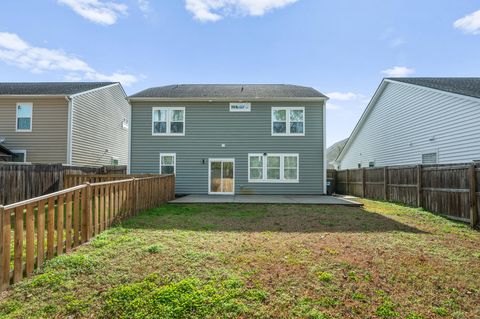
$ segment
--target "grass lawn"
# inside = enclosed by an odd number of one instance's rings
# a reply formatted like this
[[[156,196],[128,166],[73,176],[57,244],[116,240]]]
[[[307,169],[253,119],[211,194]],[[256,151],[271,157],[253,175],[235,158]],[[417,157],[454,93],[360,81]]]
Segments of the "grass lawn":
[[[335,206],[295,205],[250,205],[246,204],[210,205],[166,205],[144,213],[102,234],[73,253],[56,258],[49,262],[43,272],[15,286],[0,296],[0,317],[7,318],[280,318],[480,318],[480,233],[463,224],[450,221],[420,210],[379,202],[364,200],[364,209]]]

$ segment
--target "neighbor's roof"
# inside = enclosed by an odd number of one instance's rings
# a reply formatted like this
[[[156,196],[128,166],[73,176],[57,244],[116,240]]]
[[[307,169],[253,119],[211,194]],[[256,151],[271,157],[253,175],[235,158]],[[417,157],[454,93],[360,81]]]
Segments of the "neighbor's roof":
[[[130,96],[130,98],[164,98],[179,99],[196,98],[207,99],[205,98],[220,99],[224,98],[233,99],[242,99],[246,100],[250,99],[287,98],[328,98],[313,88],[295,85],[275,84],[181,84],[150,88]]]
[[[0,144],[0,153],[6,154],[10,156],[14,155],[14,153],[9,150],[9,149],[4,146]]]
[[[449,78],[389,78],[386,80],[396,81],[416,85],[462,95],[478,98],[480,98],[480,78],[466,77],[453,77]]]
[[[71,95],[95,89],[114,84],[118,82],[40,82],[18,83],[4,83],[0,82],[0,95]]]

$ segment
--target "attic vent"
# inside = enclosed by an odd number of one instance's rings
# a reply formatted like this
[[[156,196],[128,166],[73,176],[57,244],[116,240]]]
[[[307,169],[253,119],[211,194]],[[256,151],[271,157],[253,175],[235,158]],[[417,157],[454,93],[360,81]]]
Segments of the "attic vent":
[[[426,154],[422,154],[422,164],[437,164],[437,153],[424,153]]]

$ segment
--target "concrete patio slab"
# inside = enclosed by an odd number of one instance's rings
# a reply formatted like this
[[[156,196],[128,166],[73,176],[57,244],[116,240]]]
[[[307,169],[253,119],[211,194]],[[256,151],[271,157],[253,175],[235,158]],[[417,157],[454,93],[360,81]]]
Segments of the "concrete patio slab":
[[[177,198],[169,203],[178,204],[198,204],[202,203],[206,204],[213,203],[245,203],[268,204],[306,204],[329,205],[338,205],[359,207],[364,205],[353,200],[335,196],[313,195],[188,195],[186,196]]]

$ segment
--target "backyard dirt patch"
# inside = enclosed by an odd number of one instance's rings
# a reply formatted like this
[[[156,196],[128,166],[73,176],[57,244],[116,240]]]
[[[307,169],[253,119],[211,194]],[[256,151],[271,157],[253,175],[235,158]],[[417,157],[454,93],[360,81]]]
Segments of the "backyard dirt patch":
[[[450,221],[420,210],[386,203],[364,200],[365,208],[333,206],[224,204],[212,205],[166,205],[144,213],[98,236],[90,243],[77,249],[74,253],[51,260],[43,272],[16,285],[0,298],[0,316],[15,318],[75,317],[82,318],[333,318],[480,318],[480,234],[463,224]]]

